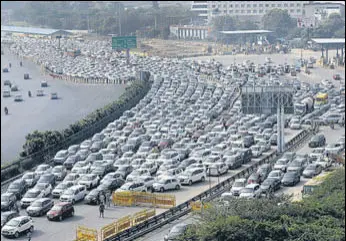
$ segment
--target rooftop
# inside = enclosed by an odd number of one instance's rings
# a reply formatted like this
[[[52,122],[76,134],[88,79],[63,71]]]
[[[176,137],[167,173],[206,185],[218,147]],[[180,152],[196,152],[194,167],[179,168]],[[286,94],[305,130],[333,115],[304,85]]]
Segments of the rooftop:
[[[70,33],[64,30],[54,29],[41,28],[31,27],[26,27],[8,26],[3,26],[2,24],[1,29],[1,31],[14,32],[19,33],[34,34],[45,35],[49,35],[59,31],[63,31],[67,33]]]
[[[221,33],[226,34],[257,34],[266,33],[270,33],[273,31],[265,30],[237,30],[235,31],[220,31]]]
[[[321,44],[345,44],[345,38],[312,38],[311,40],[316,43]]]

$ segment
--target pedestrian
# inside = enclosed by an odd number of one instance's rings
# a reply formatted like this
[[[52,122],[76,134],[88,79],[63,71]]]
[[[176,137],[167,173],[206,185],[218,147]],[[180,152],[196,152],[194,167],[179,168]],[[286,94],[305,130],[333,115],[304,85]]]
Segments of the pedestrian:
[[[105,202],[105,196],[103,192],[101,192],[100,195],[100,201],[103,205]]]
[[[29,231],[27,234],[28,241],[31,241],[31,234],[33,234]]]
[[[111,199],[111,192],[107,192],[106,195],[106,201],[107,207],[110,207]]]
[[[20,61],[20,65],[22,68],[22,61]]]
[[[11,68],[11,63],[9,63],[9,67]]]
[[[105,207],[103,203],[101,203],[99,207],[100,216],[99,217],[103,216],[101,217],[104,218],[104,211]]]
[[[4,109],[5,115],[8,115],[8,108],[6,106]]]

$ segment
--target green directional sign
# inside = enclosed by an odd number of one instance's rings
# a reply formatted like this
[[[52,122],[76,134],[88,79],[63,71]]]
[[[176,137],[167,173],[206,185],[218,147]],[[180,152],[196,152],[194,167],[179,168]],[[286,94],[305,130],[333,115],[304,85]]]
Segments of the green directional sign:
[[[137,45],[136,36],[122,36],[120,37],[112,37],[112,49],[132,49],[137,47]]]

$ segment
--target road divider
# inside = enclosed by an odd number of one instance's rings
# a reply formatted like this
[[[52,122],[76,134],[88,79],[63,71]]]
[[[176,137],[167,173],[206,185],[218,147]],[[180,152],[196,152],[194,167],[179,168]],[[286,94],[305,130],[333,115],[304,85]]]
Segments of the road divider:
[[[174,195],[166,194],[147,193],[145,192],[113,192],[112,197],[113,204],[121,206],[129,206],[148,205],[151,207],[165,208],[169,208],[177,206],[176,205],[176,198]]]
[[[96,229],[93,229],[78,225],[76,232],[76,241],[97,241],[98,239],[98,234]]]

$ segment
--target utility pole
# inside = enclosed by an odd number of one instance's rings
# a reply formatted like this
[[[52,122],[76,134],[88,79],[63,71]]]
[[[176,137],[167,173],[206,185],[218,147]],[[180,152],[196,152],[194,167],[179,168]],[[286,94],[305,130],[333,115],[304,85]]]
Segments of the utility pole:
[[[121,25],[121,17],[120,4],[117,5],[118,9],[118,18],[119,32],[119,36],[123,35],[122,34]]]

